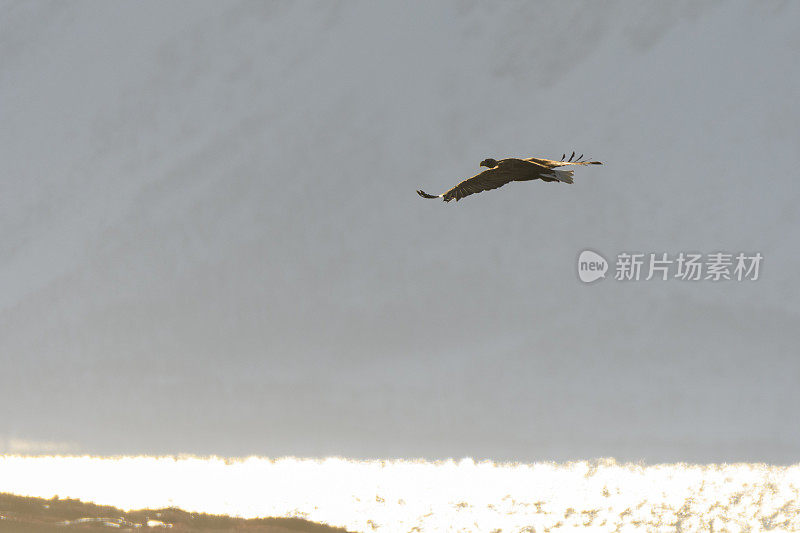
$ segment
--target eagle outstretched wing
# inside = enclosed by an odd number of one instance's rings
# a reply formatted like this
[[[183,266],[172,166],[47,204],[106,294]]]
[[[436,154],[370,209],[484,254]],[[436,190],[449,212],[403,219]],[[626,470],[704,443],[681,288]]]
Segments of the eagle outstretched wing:
[[[550,168],[569,165],[602,165],[601,161],[582,161],[583,153],[575,159],[575,154],[574,150],[568,160],[565,153],[560,161],[538,158],[531,158],[523,159],[526,161],[538,164]]]
[[[484,191],[498,188],[512,181],[514,181],[515,177],[513,172],[495,167],[484,171],[476,175],[461,182],[446,192],[438,196],[430,195],[420,190],[416,191],[419,195],[425,198],[434,198],[441,197],[446,203],[454,199],[457,201],[469,195]]]

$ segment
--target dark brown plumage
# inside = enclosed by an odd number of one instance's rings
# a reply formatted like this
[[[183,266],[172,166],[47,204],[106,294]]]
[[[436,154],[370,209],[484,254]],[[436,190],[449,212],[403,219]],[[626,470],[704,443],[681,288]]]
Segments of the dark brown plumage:
[[[471,194],[498,188],[512,181],[529,181],[539,179],[549,182],[573,183],[573,170],[555,170],[559,167],[570,165],[598,165],[603,163],[596,161],[581,161],[583,154],[576,159],[574,151],[567,161],[565,153],[560,161],[537,158],[520,159],[516,158],[509,158],[498,161],[491,158],[485,159],[480,165],[489,169],[463,181],[451,189],[439,195],[431,195],[421,190],[416,191],[422,198],[442,198],[446,203],[453,199],[457,201]]]

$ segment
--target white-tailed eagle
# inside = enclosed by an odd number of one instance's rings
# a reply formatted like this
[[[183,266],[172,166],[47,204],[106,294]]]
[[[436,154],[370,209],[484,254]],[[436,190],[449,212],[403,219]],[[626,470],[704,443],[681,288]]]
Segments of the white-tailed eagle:
[[[538,179],[547,182],[573,183],[573,170],[557,170],[557,167],[572,165],[601,165],[600,161],[582,161],[583,154],[576,159],[574,151],[568,160],[565,153],[560,161],[537,158],[520,159],[516,158],[508,158],[497,161],[492,158],[485,159],[479,165],[488,168],[484,171],[463,181],[451,189],[439,195],[431,195],[421,190],[416,191],[422,198],[442,198],[446,203],[453,199],[457,201],[471,194],[498,188],[512,181],[529,181]]]

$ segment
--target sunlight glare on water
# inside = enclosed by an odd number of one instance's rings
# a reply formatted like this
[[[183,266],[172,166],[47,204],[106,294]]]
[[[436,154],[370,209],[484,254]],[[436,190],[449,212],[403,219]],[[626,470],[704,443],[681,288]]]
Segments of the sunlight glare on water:
[[[269,458],[133,457],[45,456],[35,457],[0,455],[0,492],[49,498],[55,495],[119,507],[126,510],[175,506],[185,510],[247,517],[294,516],[355,531],[409,532],[460,531],[563,531],[575,528],[608,531],[645,530],[800,531],[800,465],[785,467],[757,464],[704,465],[670,464],[657,465],[617,464],[613,459],[564,463],[508,464],[468,460],[452,461],[373,460]]]

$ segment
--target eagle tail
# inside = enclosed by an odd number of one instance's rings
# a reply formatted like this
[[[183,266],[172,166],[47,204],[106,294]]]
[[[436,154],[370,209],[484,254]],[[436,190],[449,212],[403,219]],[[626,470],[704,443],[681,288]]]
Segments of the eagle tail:
[[[570,184],[574,183],[573,177],[574,171],[570,170],[553,170],[554,177],[560,182]]]
[[[421,190],[416,191],[418,195],[424,198],[432,199],[439,198],[442,196],[440,195],[432,195],[425,192]]]

